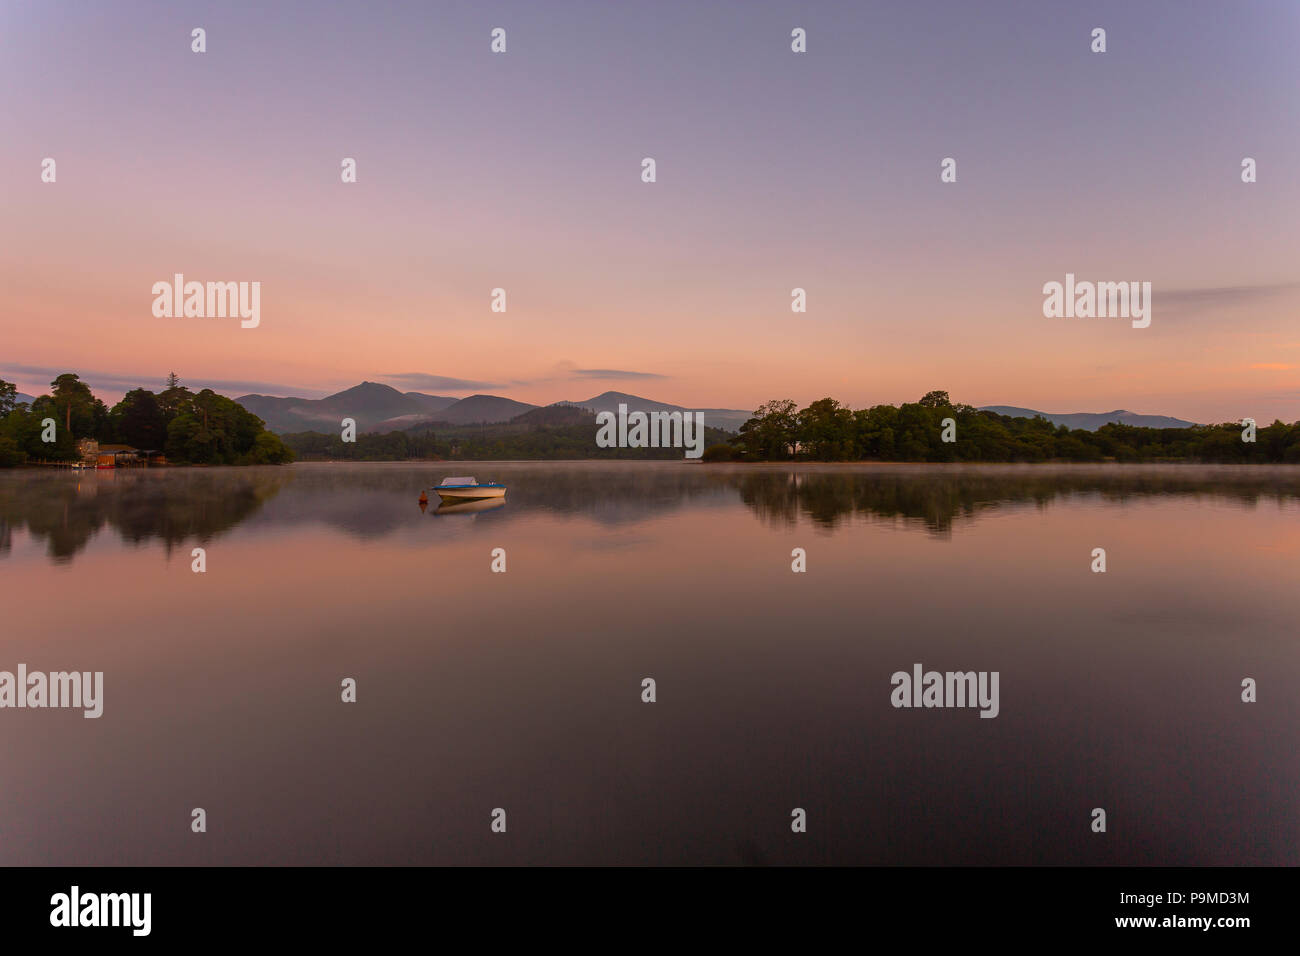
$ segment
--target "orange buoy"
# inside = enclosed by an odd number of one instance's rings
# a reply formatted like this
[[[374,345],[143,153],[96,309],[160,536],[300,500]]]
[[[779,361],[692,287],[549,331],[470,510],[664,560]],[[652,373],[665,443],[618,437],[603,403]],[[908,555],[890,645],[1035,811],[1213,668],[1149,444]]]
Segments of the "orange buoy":
[[[428,504],[428,499],[427,492],[424,490],[422,490],[419,497],[419,502],[422,504]]]

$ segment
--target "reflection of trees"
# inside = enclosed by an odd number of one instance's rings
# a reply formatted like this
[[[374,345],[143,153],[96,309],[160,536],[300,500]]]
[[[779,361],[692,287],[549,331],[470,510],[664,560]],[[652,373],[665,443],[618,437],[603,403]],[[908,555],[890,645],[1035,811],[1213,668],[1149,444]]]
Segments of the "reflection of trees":
[[[948,535],[956,522],[990,508],[1030,502],[1042,508],[1056,499],[1074,495],[1091,495],[1119,503],[1134,497],[1164,495],[1222,498],[1253,506],[1262,500],[1294,500],[1300,498],[1300,469],[1260,467],[1220,468],[1175,465],[1151,469],[1128,465],[1075,468],[1032,466],[1007,469],[933,466],[817,471],[782,469],[742,469],[716,472],[716,477],[738,491],[742,500],[763,520],[775,526],[793,526],[801,516],[829,530],[852,518],[911,521],[938,535]]]
[[[778,526],[790,526],[802,518],[829,530],[852,518],[907,522],[939,535],[949,534],[955,523],[989,509],[1029,503],[1042,507],[1070,495],[1096,495],[1108,500],[1160,495],[1224,497],[1252,504],[1264,499],[1300,499],[1300,468],[1283,466],[1117,465],[886,465],[872,466],[690,465],[678,463],[622,462],[537,463],[457,463],[457,470],[484,480],[492,478],[509,484],[505,507],[481,514],[482,521],[507,522],[540,510],[566,517],[579,516],[606,525],[629,525],[677,509],[729,505],[736,493],[759,517]],[[270,522],[322,521],[362,537],[381,537],[409,525],[420,489],[432,487],[449,469],[445,463],[418,466],[357,463],[345,465],[298,465],[293,495],[284,496],[256,520]]]
[[[1050,466],[891,465],[867,466],[692,465],[648,462],[518,463],[457,463],[456,470],[506,482],[510,489],[504,506],[480,513],[475,520],[495,525],[542,512],[616,527],[639,523],[678,509],[731,507],[737,496],[762,520],[783,528],[805,520],[829,530],[851,520],[898,521],[940,536],[950,534],[954,525],[990,509],[1028,504],[1042,507],[1075,494],[1111,501],[1161,495],[1232,500],[1242,504],[1300,499],[1300,469],[1283,466]],[[448,473],[448,466],[356,463],[236,468],[125,470],[78,475],[31,470],[0,473],[0,556],[9,550],[15,528],[47,541],[54,561],[67,562],[106,526],[133,544],[159,539],[168,550],[189,541],[202,542],[243,522],[261,528],[324,524],[367,540],[395,534],[428,517],[418,509],[417,496]],[[291,482],[292,494],[278,495]]]
[[[188,540],[203,542],[229,529],[253,514],[292,478],[292,472],[273,468],[246,468],[237,472],[200,469],[118,470],[111,473],[95,472],[84,474],[22,472],[6,475],[0,486],[0,553],[8,549],[11,530],[25,528],[36,538],[47,540],[51,559],[67,562],[104,526],[114,528],[123,539],[136,544],[159,538],[168,550]]]

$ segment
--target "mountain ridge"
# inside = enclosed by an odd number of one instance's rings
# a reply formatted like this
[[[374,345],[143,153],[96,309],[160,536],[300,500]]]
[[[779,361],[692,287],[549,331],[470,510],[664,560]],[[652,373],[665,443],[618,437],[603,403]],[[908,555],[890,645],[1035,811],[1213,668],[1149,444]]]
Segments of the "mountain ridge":
[[[306,431],[336,431],[344,418],[353,418],[360,433],[406,430],[441,423],[456,425],[496,424],[521,419],[524,425],[572,419],[562,412],[540,414],[548,409],[579,408],[593,414],[602,411],[617,412],[619,403],[627,405],[629,411],[700,411],[707,425],[735,432],[753,412],[737,409],[694,409],[611,390],[583,401],[561,401],[541,406],[496,395],[476,394],[459,399],[416,392],[403,392],[382,383],[368,381],[320,399],[248,394],[234,400],[263,419],[269,430],[281,434]]]
[[[586,400],[555,403],[586,408],[593,412],[609,411],[617,413],[619,404],[627,404],[628,411],[661,412],[685,411],[700,412],[704,417],[705,425],[736,432],[742,424],[753,416],[753,412],[739,409],[709,408],[693,408],[661,402],[611,390]]]
[[[1195,423],[1168,416],[1141,414],[1122,409],[1099,413],[1048,413],[1016,406],[980,406],[980,411],[989,411],[1011,417],[1021,417],[1025,418],[1042,417],[1055,424],[1094,432],[1106,424],[1114,422],[1140,427],[1163,428],[1191,428]]]
[[[496,424],[520,419],[521,425],[568,421],[573,417],[555,409],[578,408],[594,414],[605,411],[617,413],[619,404],[626,405],[629,412],[701,412],[708,426],[734,432],[754,414],[749,410],[721,408],[691,408],[612,390],[578,401],[561,400],[547,405],[537,405],[497,395],[477,394],[460,398],[402,391],[381,383],[367,381],[319,399],[248,394],[234,400],[263,419],[269,430],[280,434],[307,431],[336,431],[344,418],[353,418],[360,433],[404,430],[442,423],[454,425]],[[1187,428],[1196,423],[1168,416],[1139,414],[1122,408],[1100,413],[1050,413],[1020,406],[990,405],[979,409],[1013,417],[1043,417],[1054,424],[1094,431],[1110,422],[1157,428]],[[20,395],[17,399],[31,401],[31,396]]]
[[[364,381],[358,385],[319,399],[269,396],[253,394],[237,397],[235,401],[264,420],[269,430],[279,433],[318,430],[332,431],[338,429],[343,418],[354,418],[359,431],[396,430],[430,417],[461,400],[452,397],[430,395],[418,392],[403,392],[382,383]]]

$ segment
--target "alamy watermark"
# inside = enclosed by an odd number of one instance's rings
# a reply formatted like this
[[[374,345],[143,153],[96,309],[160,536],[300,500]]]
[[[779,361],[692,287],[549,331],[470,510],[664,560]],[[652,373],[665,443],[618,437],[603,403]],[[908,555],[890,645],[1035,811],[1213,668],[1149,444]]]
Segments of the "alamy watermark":
[[[84,718],[99,718],[103,711],[103,672],[28,672],[26,664],[20,662],[16,673],[0,670],[0,708],[82,708]]]
[[[191,317],[210,318],[240,317],[242,328],[256,328],[260,322],[260,281],[186,282],[183,274],[174,274],[173,282],[160,281],[153,284],[151,291],[155,297],[152,308],[153,316],[160,318]]]
[[[1147,328],[1151,322],[1151,283],[1132,281],[1108,282],[1076,281],[1073,273],[1067,273],[1064,283],[1053,281],[1044,284],[1042,291],[1044,295],[1043,316],[1050,318],[1132,318],[1132,328]]]
[[[980,718],[996,718],[1000,712],[999,691],[1000,671],[941,672],[929,671],[923,673],[922,663],[914,663],[912,672],[898,671],[891,675],[891,683],[894,687],[890,699],[894,708],[923,708],[941,707],[945,708],[980,707]]]
[[[598,431],[595,442],[599,448],[643,448],[686,448],[686,458],[700,458],[704,449],[704,421],[702,412],[628,412],[627,404],[619,403],[617,417],[613,411],[602,411],[597,414]]]
[[[68,893],[56,893],[51,898],[50,925],[54,927],[129,927],[136,937],[148,936],[151,931],[151,893],[83,893],[78,885],[72,885]]]

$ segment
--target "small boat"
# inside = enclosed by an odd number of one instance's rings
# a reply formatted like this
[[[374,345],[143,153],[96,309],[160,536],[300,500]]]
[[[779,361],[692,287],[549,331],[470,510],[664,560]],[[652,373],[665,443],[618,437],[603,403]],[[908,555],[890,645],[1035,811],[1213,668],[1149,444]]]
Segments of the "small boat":
[[[479,499],[504,497],[506,493],[506,485],[492,482],[480,483],[473,477],[450,477],[444,479],[440,485],[434,488],[437,493],[444,501],[449,500]]]

